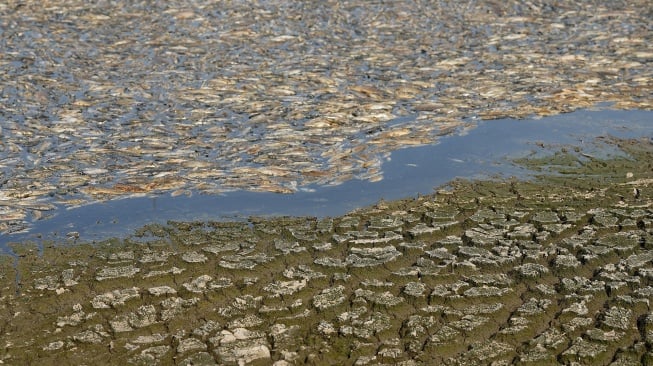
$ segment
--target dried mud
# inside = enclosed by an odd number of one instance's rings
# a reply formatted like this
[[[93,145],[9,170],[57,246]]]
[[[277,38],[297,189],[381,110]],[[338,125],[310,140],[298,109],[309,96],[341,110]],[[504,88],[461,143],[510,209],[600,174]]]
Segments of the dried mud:
[[[650,302],[653,296],[653,142],[648,138],[636,140],[608,140],[626,154],[603,160],[572,150],[549,151],[548,157],[525,159],[521,163],[544,172],[536,181],[453,181],[432,195],[376,204],[336,218],[250,218],[249,222],[178,222],[144,227],[125,240],[112,239],[94,246],[45,244],[42,254],[35,244],[14,245],[15,257],[2,256],[1,341],[0,359],[4,364],[75,365],[91,364],[180,365],[250,364],[431,365],[546,365],[550,364],[615,365],[650,364],[653,358]]]

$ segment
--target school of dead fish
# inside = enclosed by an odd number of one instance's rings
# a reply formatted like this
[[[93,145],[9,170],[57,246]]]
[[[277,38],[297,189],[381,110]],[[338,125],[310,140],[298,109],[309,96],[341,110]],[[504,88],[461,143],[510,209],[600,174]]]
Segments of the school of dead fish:
[[[242,189],[288,193],[314,185],[334,185],[351,179],[382,180],[382,164],[391,152],[402,147],[435,143],[439,137],[470,127],[469,120],[545,116],[606,103],[617,109],[651,109],[653,44],[651,25],[653,6],[644,0],[621,3],[559,1],[554,4],[542,1],[406,2],[358,1],[139,1],[129,2],[65,0],[11,1],[0,4],[0,204],[0,233],[28,229],[29,222],[53,215],[59,205],[69,207],[133,195],[211,193]]]

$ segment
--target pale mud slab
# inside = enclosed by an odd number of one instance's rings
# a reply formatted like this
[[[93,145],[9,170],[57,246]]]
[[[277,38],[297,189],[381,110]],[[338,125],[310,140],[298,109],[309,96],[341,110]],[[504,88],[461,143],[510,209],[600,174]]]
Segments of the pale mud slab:
[[[653,358],[650,302],[653,298],[653,143],[646,139],[605,141],[623,152],[616,157],[599,159],[570,148],[554,149],[520,162],[546,175],[534,181],[454,181],[430,195],[398,201],[387,201],[334,218],[252,218],[247,222],[178,222],[143,227],[125,240],[112,239],[97,245],[46,245],[42,254],[30,243],[12,246],[17,258],[2,257],[2,278],[0,358],[5,364],[79,365],[83,364],[186,365],[242,364],[449,365],[547,365],[551,364],[612,365],[649,364]]]

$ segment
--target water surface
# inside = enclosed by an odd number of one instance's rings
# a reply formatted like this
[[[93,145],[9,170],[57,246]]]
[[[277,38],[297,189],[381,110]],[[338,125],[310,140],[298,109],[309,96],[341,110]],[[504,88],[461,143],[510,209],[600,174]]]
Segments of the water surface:
[[[572,145],[580,147],[584,153],[596,155],[620,154],[615,147],[597,142],[596,138],[603,136],[628,137],[653,136],[653,111],[583,110],[546,118],[521,120],[508,119],[476,122],[475,128],[442,138],[438,144],[397,150],[384,161],[382,168],[384,179],[377,182],[350,180],[335,186],[309,186],[292,194],[235,191],[220,195],[194,194],[190,196],[152,195],[115,200],[68,209],[60,207],[52,218],[35,221],[27,233],[0,235],[0,244],[4,249],[10,241],[52,239],[65,239],[68,232],[78,232],[83,241],[101,240],[113,236],[123,236],[148,223],[163,223],[169,220],[224,220],[243,219],[253,215],[338,216],[354,209],[384,200],[390,200],[431,193],[433,189],[457,177],[470,178],[506,177],[513,176],[527,178],[533,173],[512,163],[512,159],[546,151],[542,146]]]

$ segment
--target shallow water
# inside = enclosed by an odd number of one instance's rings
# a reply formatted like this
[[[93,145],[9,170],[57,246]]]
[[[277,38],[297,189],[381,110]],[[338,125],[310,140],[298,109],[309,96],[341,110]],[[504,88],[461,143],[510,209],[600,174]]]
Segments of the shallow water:
[[[293,194],[285,194],[236,191],[219,195],[193,194],[173,197],[167,194],[123,199],[88,205],[70,209],[58,208],[53,218],[33,222],[28,233],[6,234],[0,236],[0,248],[6,251],[8,242],[26,240],[65,239],[68,232],[78,232],[82,241],[99,240],[109,237],[126,235],[135,229],[148,223],[162,223],[167,221],[243,219],[251,215],[337,216],[359,207],[370,205],[382,199],[389,200],[431,193],[434,188],[457,177],[480,178],[498,175],[526,178],[533,173],[512,163],[510,159],[548,151],[546,147],[564,145],[578,146],[586,154],[620,154],[615,148],[596,141],[596,137],[605,136],[627,137],[653,136],[653,111],[584,110],[540,119],[478,121],[476,127],[441,139],[438,144],[397,150],[384,162],[382,168],[384,179],[377,182],[351,180],[336,186],[310,186]]]
[[[618,110],[651,110],[651,97],[650,6],[645,0],[592,6],[567,0],[552,5],[517,2],[359,1],[285,2],[146,1],[89,3],[76,0],[57,0],[44,7],[39,2],[11,1],[0,4],[0,171],[0,233],[20,232],[85,231],[116,221],[105,213],[79,228],[88,211],[93,218],[97,211],[119,212],[121,231],[129,211],[135,211],[135,222],[161,219],[219,215],[277,212],[316,214],[338,213],[376,200],[425,191],[455,175],[469,176],[486,170],[487,153],[459,147],[397,151],[403,148],[433,144],[481,120],[555,115],[605,103]],[[212,196],[175,199],[162,197],[135,199],[136,194],[162,195],[171,193]],[[294,193],[291,205],[284,196],[238,193],[243,190]],[[385,180],[371,185],[350,180],[379,181],[385,170]],[[449,155],[454,160],[435,161],[431,156]],[[99,203],[129,197],[125,202]],[[55,213],[54,220],[38,221]],[[249,208],[251,201],[263,203]],[[473,154],[467,161],[459,156]],[[212,208],[195,208],[200,203]],[[93,208],[76,208],[95,203]]]

